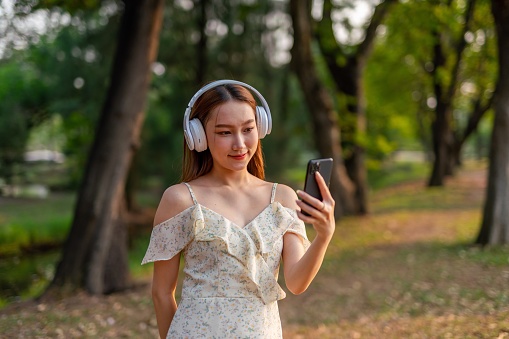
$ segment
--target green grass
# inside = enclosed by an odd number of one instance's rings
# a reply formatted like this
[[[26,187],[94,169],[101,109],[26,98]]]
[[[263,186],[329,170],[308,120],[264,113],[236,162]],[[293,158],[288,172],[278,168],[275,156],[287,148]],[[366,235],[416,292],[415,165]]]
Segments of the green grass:
[[[62,242],[66,237],[70,226],[74,201],[74,194],[53,194],[46,199],[29,199],[25,198],[7,199],[3,198],[0,207],[0,255],[12,255],[21,253],[23,247],[28,247],[43,244],[57,244]]]
[[[461,246],[458,248],[454,247],[451,249],[455,250],[455,254],[462,258],[477,262],[488,266],[499,267],[507,267],[509,264],[509,246],[505,245],[507,246],[489,247],[484,248],[469,246]]]
[[[429,174],[430,169],[430,165],[426,163],[389,162],[376,168],[368,170],[368,179],[369,187],[373,190],[378,190],[410,181],[420,180],[424,181]]]

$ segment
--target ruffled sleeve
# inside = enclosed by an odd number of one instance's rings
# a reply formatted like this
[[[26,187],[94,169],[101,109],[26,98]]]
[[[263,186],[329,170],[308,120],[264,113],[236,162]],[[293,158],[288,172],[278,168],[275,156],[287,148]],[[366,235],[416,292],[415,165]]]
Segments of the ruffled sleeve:
[[[293,221],[290,225],[286,232],[294,233],[294,234],[298,235],[301,240],[305,250],[306,250],[306,252],[310,245],[310,241],[309,241],[307,236],[305,224],[302,220],[298,218],[296,211],[291,209],[287,209],[287,210],[293,217]]]
[[[172,258],[186,247],[193,239],[195,234],[194,225],[194,221],[195,217],[193,211],[195,210],[195,206],[191,206],[173,217],[155,226],[152,231],[149,245],[141,264],[162,260],[167,260]]]

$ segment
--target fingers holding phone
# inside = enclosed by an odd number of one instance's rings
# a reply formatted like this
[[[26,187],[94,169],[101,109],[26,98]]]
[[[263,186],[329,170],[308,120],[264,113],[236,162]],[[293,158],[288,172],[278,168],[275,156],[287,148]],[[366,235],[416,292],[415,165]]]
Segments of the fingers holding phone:
[[[334,212],[335,203],[328,187],[332,170],[332,158],[318,159],[310,160],[307,168],[304,191],[298,191],[297,193],[300,199],[297,203],[301,210],[298,214],[300,219],[307,223],[312,224],[317,232],[317,235],[331,237],[335,227]]]
[[[316,172],[315,174],[315,178],[317,182],[322,198],[322,204],[321,210],[329,209],[330,207],[334,212],[335,202],[330,191],[328,185],[323,177],[320,172]]]
[[[297,191],[298,195],[301,200],[298,201],[298,204],[301,208],[301,212],[304,216],[311,217],[319,217],[322,213],[328,214],[331,210],[333,213],[335,204],[329,189],[323,177],[319,172],[315,172],[313,175],[315,178],[317,185],[317,189],[320,194],[319,198],[305,191]]]

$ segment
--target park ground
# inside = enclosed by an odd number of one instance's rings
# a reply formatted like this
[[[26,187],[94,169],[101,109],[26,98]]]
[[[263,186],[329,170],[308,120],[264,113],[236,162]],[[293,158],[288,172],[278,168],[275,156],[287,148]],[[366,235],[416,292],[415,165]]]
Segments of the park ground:
[[[472,245],[480,226],[486,184],[485,167],[471,166],[459,172],[457,176],[447,181],[445,188],[426,188],[422,179],[371,192],[371,213],[364,217],[348,217],[340,221],[322,268],[309,290],[298,296],[289,295],[279,303],[285,338],[509,338],[509,248],[480,248]],[[157,338],[157,329],[150,297],[150,274],[136,275],[133,288],[126,292],[102,297],[90,296],[82,292],[62,300],[26,301],[10,305],[0,311],[0,333],[2,338]],[[309,237],[313,238],[313,229],[308,229]]]

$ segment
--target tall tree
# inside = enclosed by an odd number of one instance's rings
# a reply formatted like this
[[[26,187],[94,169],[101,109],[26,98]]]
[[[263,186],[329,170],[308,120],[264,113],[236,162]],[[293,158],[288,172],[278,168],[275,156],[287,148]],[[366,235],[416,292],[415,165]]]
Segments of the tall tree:
[[[71,230],[63,250],[63,254],[49,291],[64,286],[71,288],[85,287],[90,293],[100,294],[125,289],[129,284],[129,276],[127,256],[127,232],[124,217],[125,208],[124,189],[128,171],[134,154],[139,146],[139,136],[143,122],[147,91],[151,77],[151,66],[157,56],[160,28],[162,23],[164,0],[142,1],[124,0],[124,9],[108,93],[104,104],[79,194]]]
[[[459,75],[459,88],[458,93],[455,97],[455,113],[463,112],[461,115],[457,114],[454,120],[451,153],[448,160],[450,171],[453,175],[455,169],[462,164],[462,151],[467,141],[478,132],[478,128],[483,118],[492,107],[493,101],[493,94],[496,84],[497,66],[496,45],[494,27],[490,13],[490,2],[475,2],[475,10],[473,10],[469,31],[465,30],[465,39],[467,43],[462,59]]]
[[[364,39],[356,46],[344,49],[337,41],[334,34],[334,22],[333,18],[334,6],[331,0],[324,1],[322,20],[318,21],[316,33],[321,51],[323,55],[331,76],[335,83],[337,90],[344,95],[346,103],[345,120],[351,122],[342,125],[343,139],[343,144],[348,145],[349,153],[345,158],[345,162],[348,174],[355,186],[355,207],[357,213],[364,214],[368,212],[368,188],[365,161],[365,147],[362,140],[365,136],[367,124],[366,117],[366,100],[363,79],[363,75],[368,58],[373,48],[377,30],[382,23],[389,9],[396,0],[385,0],[376,6],[368,26],[365,30]]]
[[[433,50],[433,56],[431,73],[433,80],[433,87],[436,100],[436,105],[435,112],[432,124],[432,139],[434,158],[432,172],[428,184],[430,186],[442,186],[444,179],[447,174],[451,174],[452,169],[448,160],[452,154],[453,143],[452,124],[452,119],[453,101],[459,82],[460,67],[462,62],[463,53],[467,45],[465,38],[465,34],[470,30],[471,20],[473,16],[475,0],[468,0],[464,16],[464,24],[453,52],[454,59],[447,82],[443,81],[448,61],[444,45],[451,40],[448,32],[437,26],[433,32],[434,41]],[[448,0],[447,4],[448,8],[452,6],[452,1]]]
[[[343,160],[339,126],[337,116],[331,96],[323,84],[318,74],[316,64],[313,58],[312,49],[311,1],[293,0],[289,2],[294,31],[294,43],[291,51],[292,57],[292,67],[298,78],[309,110],[311,114],[314,132],[315,143],[321,155],[325,157],[330,157],[334,159],[334,168],[331,179],[331,192],[336,202],[336,218],[353,212],[353,186],[347,175]]]
[[[493,16],[496,28],[499,66],[498,79],[494,100],[495,115],[491,142],[487,189],[481,229],[476,242],[483,245],[509,244],[509,149],[506,145],[509,145],[509,0],[492,0],[491,3]]]

